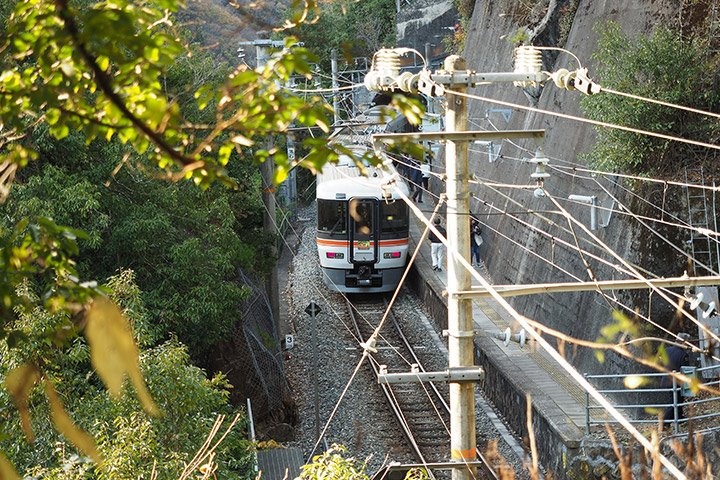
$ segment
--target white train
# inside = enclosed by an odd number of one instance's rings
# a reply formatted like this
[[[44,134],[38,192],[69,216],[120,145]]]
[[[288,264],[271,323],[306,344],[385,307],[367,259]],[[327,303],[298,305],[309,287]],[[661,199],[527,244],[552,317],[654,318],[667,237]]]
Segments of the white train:
[[[408,196],[408,187],[389,160],[379,167],[364,164],[364,173],[349,156],[342,155],[338,163],[326,165],[317,177],[317,246],[325,284],[332,290],[348,293],[377,293],[394,291],[406,267],[409,241],[409,208],[398,193],[398,189]],[[368,142],[370,133],[377,131],[386,131],[387,122],[382,122],[377,110],[372,110],[357,121],[363,125],[359,134],[357,128],[347,127],[334,136],[331,141],[340,143],[352,152],[357,159],[372,151]]]

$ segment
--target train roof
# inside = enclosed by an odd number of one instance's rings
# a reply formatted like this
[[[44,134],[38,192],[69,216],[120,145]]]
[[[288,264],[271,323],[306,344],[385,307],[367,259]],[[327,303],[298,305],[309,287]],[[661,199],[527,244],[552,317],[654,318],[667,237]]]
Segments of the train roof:
[[[336,164],[327,164],[317,176],[316,181],[317,186],[316,193],[316,198],[328,199],[351,198],[357,196],[383,198],[389,193],[393,199],[402,198],[395,188],[400,188],[404,195],[409,195],[408,187],[392,165],[383,164],[377,167],[365,165],[365,173],[360,169],[353,159],[342,154]]]
[[[395,186],[399,187],[405,196],[409,195],[409,190],[404,180],[399,175],[389,158],[383,156],[386,164],[376,167],[364,163],[364,173],[350,156],[341,154],[337,163],[326,164],[317,176],[316,181],[317,188],[316,197],[326,199],[349,198],[356,196],[383,198],[389,193],[394,200],[400,198]],[[388,122],[397,116],[386,106],[377,106],[369,109],[351,121],[337,129],[328,140],[332,143],[341,144],[351,151],[357,159],[374,150],[371,144],[371,135],[386,131]]]

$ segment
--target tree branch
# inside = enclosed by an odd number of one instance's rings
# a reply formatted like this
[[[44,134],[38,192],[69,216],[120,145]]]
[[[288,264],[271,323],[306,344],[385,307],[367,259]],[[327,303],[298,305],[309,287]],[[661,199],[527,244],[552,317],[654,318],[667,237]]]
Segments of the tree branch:
[[[195,164],[204,164],[204,162],[186,156],[179,152],[170,145],[156,132],[136,116],[128,109],[123,100],[112,88],[112,81],[100,67],[95,56],[89,52],[85,45],[79,38],[79,30],[75,20],[68,10],[67,0],[54,0],[59,15],[63,22],[65,30],[71,38],[73,43],[87,65],[92,70],[97,85],[103,93],[121,112],[131,123],[134,127],[140,131],[162,151],[175,161],[179,166],[184,167]]]

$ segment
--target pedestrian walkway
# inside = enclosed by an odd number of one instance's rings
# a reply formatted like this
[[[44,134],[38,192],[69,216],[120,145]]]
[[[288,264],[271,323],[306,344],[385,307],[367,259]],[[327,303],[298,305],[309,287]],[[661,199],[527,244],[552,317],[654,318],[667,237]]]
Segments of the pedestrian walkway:
[[[491,347],[492,352],[484,352],[493,362],[515,370],[507,374],[523,380],[516,382],[517,387],[523,391],[517,395],[530,394],[536,407],[549,423],[559,430],[559,435],[575,446],[581,440],[586,423],[585,393],[567,373],[546,353],[529,344],[521,345],[513,341],[506,345],[503,338],[499,338],[508,327],[512,327],[515,321],[496,300],[475,298],[473,302],[473,319],[476,330],[482,332],[476,336],[476,348]],[[430,242],[425,240],[415,261],[416,270],[430,288],[448,304],[443,292],[447,287],[447,268],[435,272],[430,266]],[[421,220],[411,221],[411,239],[420,239],[425,227]],[[423,205],[418,205],[427,217],[431,215],[435,206],[427,202]],[[492,284],[487,270],[483,265],[475,267],[486,280]],[[473,278],[473,285],[478,286],[479,282]],[[507,418],[510,412],[503,412]],[[502,411],[501,406],[496,406]]]

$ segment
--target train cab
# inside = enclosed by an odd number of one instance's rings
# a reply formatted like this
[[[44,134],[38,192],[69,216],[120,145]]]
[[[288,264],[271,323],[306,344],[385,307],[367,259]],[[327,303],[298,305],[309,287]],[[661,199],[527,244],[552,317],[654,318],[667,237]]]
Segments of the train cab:
[[[394,183],[394,188],[388,187],[388,180],[399,177],[386,169],[370,167],[370,175],[360,175],[355,164],[342,163],[323,170],[323,178],[318,178],[317,197],[317,244],[324,281],[330,289],[350,293],[363,293],[390,292],[396,288],[405,269],[407,262],[409,227],[409,208],[395,188],[399,188],[407,197],[408,191],[404,182]]]

